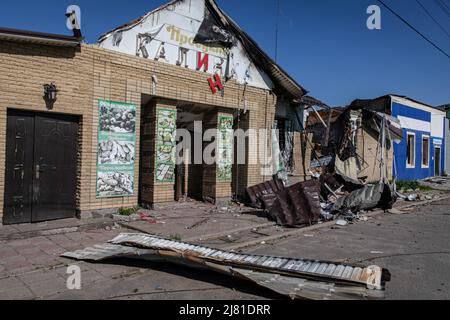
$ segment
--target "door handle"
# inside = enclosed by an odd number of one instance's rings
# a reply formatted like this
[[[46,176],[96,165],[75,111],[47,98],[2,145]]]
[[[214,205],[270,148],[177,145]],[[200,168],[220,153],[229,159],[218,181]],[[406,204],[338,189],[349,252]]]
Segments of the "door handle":
[[[36,179],[39,180],[40,178],[40,165],[36,165]]]

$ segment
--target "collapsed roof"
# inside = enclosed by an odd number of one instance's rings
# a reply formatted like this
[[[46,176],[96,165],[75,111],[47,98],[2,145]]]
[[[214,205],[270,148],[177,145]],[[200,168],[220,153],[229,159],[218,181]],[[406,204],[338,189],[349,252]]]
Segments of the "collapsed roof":
[[[373,99],[359,99],[355,100],[351,103],[350,108],[355,109],[366,108],[373,109],[371,110],[391,114],[391,104],[392,98],[398,98],[407,100],[414,103],[438,110],[440,110],[439,108],[413,99],[406,96],[399,95],[395,94],[389,94]]]
[[[266,72],[274,83],[276,88],[286,94],[293,99],[298,99],[307,94],[307,90],[300,85],[271,58],[267,55],[251,37],[239,27],[237,23],[232,20],[229,16],[220,9],[214,0],[205,0],[205,4],[214,18],[221,26],[225,30],[235,35],[238,40],[242,43],[247,53],[258,67]],[[99,41],[102,41],[116,32],[130,29],[138,24],[150,15],[166,8],[176,3],[185,0],[174,0],[150,12],[105,34],[100,37]]]

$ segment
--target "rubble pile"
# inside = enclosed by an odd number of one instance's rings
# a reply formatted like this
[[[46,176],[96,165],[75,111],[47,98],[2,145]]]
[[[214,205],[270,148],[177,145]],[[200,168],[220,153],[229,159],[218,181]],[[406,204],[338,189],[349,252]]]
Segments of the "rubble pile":
[[[386,114],[364,109],[359,109],[351,107],[341,113],[332,127],[325,125],[323,119],[314,126],[309,127],[313,135],[313,141],[306,141],[312,155],[309,171],[311,178],[307,181],[291,185],[289,180],[278,178],[283,176],[283,172],[274,171],[274,179],[247,189],[247,193],[250,206],[265,210],[269,219],[276,221],[279,225],[287,227],[298,227],[315,224],[324,221],[343,219],[348,222],[360,217],[361,213],[369,210],[380,209],[386,211],[392,208],[398,198],[414,200],[412,195],[405,197],[397,192],[395,182],[389,182],[391,168],[389,155],[392,151],[394,141],[402,140],[402,132],[398,120]],[[373,164],[368,164],[364,154],[367,149],[364,139],[364,134],[370,136],[376,145],[376,152],[372,157]],[[281,164],[278,168],[286,167]]]
[[[311,180],[278,189],[263,189],[265,185],[278,185],[279,181],[259,185],[255,187],[264,191],[258,194],[253,194],[253,200],[249,205],[266,211],[268,218],[285,227],[298,227],[316,224],[325,221],[337,220],[341,218],[348,220],[353,220],[360,216],[362,212],[377,209],[388,210],[392,208],[397,199],[396,193],[393,186],[386,182],[382,182],[375,184],[363,184],[354,182],[350,179],[337,174],[324,174]],[[249,188],[248,193],[252,193],[255,188]],[[343,184],[337,181],[350,181]]]

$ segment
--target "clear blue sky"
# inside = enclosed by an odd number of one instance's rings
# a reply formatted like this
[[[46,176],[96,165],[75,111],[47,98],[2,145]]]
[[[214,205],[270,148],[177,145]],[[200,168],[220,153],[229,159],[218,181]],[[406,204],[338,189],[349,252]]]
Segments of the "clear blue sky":
[[[278,63],[314,96],[333,106],[345,105],[357,98],[372,98],[389,93],[404,95],[434,105],[450,103],[450,60],[428,44],[389,12],[382,7],[382,30],[371,31],[366,28],[366,8],[372,4],[378,4],[376,0],[281,0],[279,50]],[[55,33],[71,34],[65,27],[65,10],[69,4],[78,4],[82,10],[82,28],[88,42],[94,43],[99,35],[135,18],[166,2],[162,0],[99,0],[95,1],[81,0],[1,0],[0,5],[0,26]],[[276,0],[218,0],[219,5],[274,58],[275,44],[275,24]],[[422,10],[414,0],[384,0],[392,7],[432,40],[441,46],[445,51],[450,52],[450,39]],[[446,14],[433,0],[420,0],[446,29],[450,34],[450,14]],[[450,0],[442,0],[450,7]]]

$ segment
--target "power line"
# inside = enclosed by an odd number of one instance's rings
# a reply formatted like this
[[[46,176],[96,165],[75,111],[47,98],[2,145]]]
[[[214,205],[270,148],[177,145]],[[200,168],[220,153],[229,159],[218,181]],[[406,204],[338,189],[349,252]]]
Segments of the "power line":
[[[450,36],[450,35],[446,30],[433,16],[419,0],[416,0],[416,1],[419,5],[425,12],[440,28],[449,38]]]
[[[387,5],[381,0],[378,0],[378,2],[379,2],[393,14],[398,18],[410,28],[414,31],[420,36],[434,47],[448,58],[450,58],[450,55],[429,39],[402,17]]]
[[[447,5],[443,0],[439,0],[439,2],[441,2],[444,7],[445,7],[447,11],[450,11],[450,7],[448,6]]]
[[[449,17],[450,17],[450,10],[448,6],[443,2],[438,0],[435,0],[435,2],[445,14]]]

